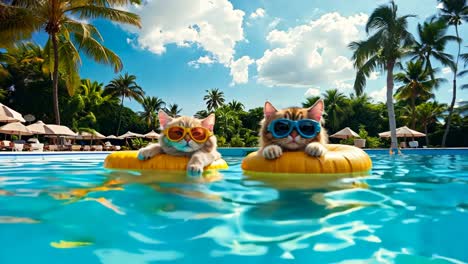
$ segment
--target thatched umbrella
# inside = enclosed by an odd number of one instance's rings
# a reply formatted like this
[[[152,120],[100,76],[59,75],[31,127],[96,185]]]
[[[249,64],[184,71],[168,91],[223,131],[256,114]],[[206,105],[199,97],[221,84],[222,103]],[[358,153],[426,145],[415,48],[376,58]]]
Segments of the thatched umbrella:
[[[25,126],[19,122],[15,122],[13,123],[9,123],[5,125],[0,127],[0,133],[6,134],[19,135],[20,139],[22,135],[33,135],[33,133]]]
[[[357,138],[361,137],[355,132],[348,127],[347,127],[343,129],[330,136],[330,137],[334,138],[347,139],[353,137],[359,137]]]
[[[1,103],[0,104],[0,122],[24,122],[26,121],[21,114]]]
[[[425,134],[408,128],[407,126],[402,126],[404,127],[397,128],[396,131],[396,136],[399,137],[422,137],[426,136]],[[391,138],[390,131],[388,131],[386,132],[379,133],[379,137],[386,138]]]

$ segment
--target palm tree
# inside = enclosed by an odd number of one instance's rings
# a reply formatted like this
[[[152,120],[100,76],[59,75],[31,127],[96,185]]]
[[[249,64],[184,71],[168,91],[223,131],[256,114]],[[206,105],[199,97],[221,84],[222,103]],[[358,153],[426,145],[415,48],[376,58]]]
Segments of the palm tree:
[[[387,107],[389,119],[389,125],[391,133],[391,148],[395,150],[398,146],[396,135],[396,124],[394,107],[393,102],[393,70],[395,66],[414,42],[413,37],[407,30],[407,19],[415,15],[397,16],[397,6],[393,1],[388,5],[382,5],[375,9],[368,19],[366,26],[366,32],[375,31],[367,40],[349,43],[349,47],[354,51],[352,58],[354,61],[354,67],[358,70],[356,76],[354,87],[357,95],[361,95],[366,84],[366,78],[375,70],[387,70]]]
[[[244,105],[240,102],[236,100],[232,100],[232,101],[228,103],[228,107],[232,110],[236,112],[239,112],[244,110]]]
[[[345,95],[336,89],[332,89],[326,91],[324,95],[324,100],[325,108],[327,115],[327,122],[332,130],[336,131],[339,129],[342,122],[345,118],[345,114],[347,105],[347,99]]]
[[[208,117],[209,113],[207,110],[199,110],[201,111],[197,111],[195,115],[193,116],[199,119],[203,119],[207,117]]]
[[[140,112],[140,117],[145,120],[147,124],[149,129],[154,129],[152,128],[157,127],[158,118],[157,117],[157,112],[165,107],[165,102],[160,98],[152,96],[146,96],[141,102],[142,108],[143,106],[143,110],[144,111]]]
[[[144,92],[141,87],[137,85],[136,80],[136,76],[125,73],[125,76],[119,75],[119,77],[112,80],[106,87],[106,93],[112,95],[121,97],[121,106],[119,114],[119,119],[118,126],[116,131],[116,135],[119,135],[119,132],[121,124],[121,116],[124,105],[124,101],[125,97],[132,99],[132,98],[140,102],[144,96]]]
[[[428,128],[427,130],[428,125],[434,122],[436,122],[438,117],[442,115],[446,108],[445,105],[438,104],[437,102],[427,102],[417,106],[415,111],[419,122],[421,123],[424,129],[424,133],[426,134],[426,145],[429,146],[429,145]]]
[[[440,17],[450,25],[453,25],[455,29],[458,45],[458,49],[454,65],[452,66],[453,76],[453,94],[451,103],[449,108],[449,112],[446,123],[446,128],[442,140],[442,147],[445,147],[446,139],[449,132],[452,118],[452,115],[456,101],[457,79],[458,66],[458,62],[460,57],[461,49],[461,40],[459,36],[458,26],[462,24],[462,21],[468,21],[468,8],[466,5],[466,0],[438,0],[442,5],[440,9]]]
[[[429,21],[422,24],[424,25],[418,24],[418,34],[420,41],[415,41],[414,47],[410,54],[414,55],[412,60],[421,60],[425,70],[430,74],[432,81],[434,78],[434,70],[431,63],[431,58],[435,59],[445,66],[453,67],[453,56],[444,52],[446,45],[449,41],[454,41],[458,39],[454,36],[446,35],[447,28],[446,23],[442,20],[434,20],[434,18]]]
[[[302,105],[304,108],[308,108],[314,105],[320,98],[320,96],[314,96],[306,98],[306,101],[302,103]]]
[[[224,92],[220,91],[216,88],[217,89],[206,90],[207,94],[208,95],[205,95],[203,99],[206,101],[208,111],[212,111],[223,105],[225,100],[224,96]]]
[[[109,0],[103,1],[85,0],[81,1],[71,0],[54,0],[44,1],[17,0],[0,2],[0,33],[0,46],[9,46],[15,42],[31,38],[33,32],[45,31],[49,37],[45,50],[54,54],[48,59],[52,66],[53,96],[53,104],[56,123],[60,125],[60,116],[58,98],[58,90],[59,72],[63,73],[69,91],[73,91],[75,87],[79,86],[80,79],[78,73],[78,65],[81,60],[78,52],[82,52],[97,62],[112,65],[116,71],[121,71],[122,63],[119,57],[101,44],[102,38],[96,27],[84,21],[100,18],[122,23],[140,26],[140,21],[138,15],[113,7],[128,4],[140,1],[132,0]]]
[[[407,62],[405,71],[395,74],[395,80],[403,84],[403,85],[398,88],[394,97],[399,100],[410,100],[411,125],[409,126],[413,129],[415,129],[416,115],[415,109],[416,107],[416,99],[420,99],[420,101],[426,101],[433,96],[432,92],[433,88],[437,88],[441,82],[445,81],[445,79],[439,78],[431,80],[431,76],[432,71],[427,69],[423,69],[423,60],[419,60],[415,62]]]
[[[182,110],[182,108],[179,108],[178,104],[169,104],[169,105],[165,110],[166,113],[170,116],[175,118],[181,116],[179,115]]]

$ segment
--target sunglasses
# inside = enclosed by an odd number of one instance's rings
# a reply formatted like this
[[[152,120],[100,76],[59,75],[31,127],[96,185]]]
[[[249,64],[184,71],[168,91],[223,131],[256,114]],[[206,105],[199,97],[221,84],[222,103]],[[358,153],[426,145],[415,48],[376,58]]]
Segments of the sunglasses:
[[[183,139],[187,134],[187,132],[192,139],[193,140],[198,143],[202,143],[206,142],[208,138],[212,135],[211,131],[203,127],[198,127],[188,128],[177,126],[173,126],[175,127],[170,127],[164,130],[163,132],[166,137],[171,141],[179,141]]]
[[[321,128],[320,123],[314,120],[310,119],[304,119],[295,121],[288,119],[276,119],[271,122],[268,127],[268,131],[276,138],[284,138],[288,136],[294,129],[304,138],[310,139],[316,137],[319,132],[320,134]]]

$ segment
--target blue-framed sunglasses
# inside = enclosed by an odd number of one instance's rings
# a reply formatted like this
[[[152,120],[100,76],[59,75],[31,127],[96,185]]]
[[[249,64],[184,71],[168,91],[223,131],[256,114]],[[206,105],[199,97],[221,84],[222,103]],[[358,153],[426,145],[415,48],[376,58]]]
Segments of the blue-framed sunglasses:
[[[288,136],[294,129],[304,138],[310,139],[316,137],[319,132],[320,134],[321,127],[319,122],[311,119],[305,119],[294,121],[296,120],[284,119],[276,119],[271,122],[268,127],[268,131],[276,138],[284,138]]]

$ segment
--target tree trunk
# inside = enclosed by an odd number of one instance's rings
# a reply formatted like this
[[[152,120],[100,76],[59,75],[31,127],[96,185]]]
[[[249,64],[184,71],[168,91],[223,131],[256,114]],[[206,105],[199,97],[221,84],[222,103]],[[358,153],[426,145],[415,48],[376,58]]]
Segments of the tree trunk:
[[[395,62],[396,61],[391,61],[387,63],[387,95],[386,93],[387,99],[387,106],[389,121],[389,125],[391,136],[391,149],[396,149],[398,148],[398,144],[396,134],[396,122],[394,109],[393,98],[393,89],[394,85],[393,78],[393,70]]]
[[[412,110],[411,116],[412,114],[411,120],[412,118],[411,125],[411,129],[415,129],[415,120],[416,122],[415,117],[415,95],[413,95],[413,97],[411,99],[411,112]]]
[[[122,96],[121,103],[121,107],[119,113],[119,120],[117,129],[116,134],[116,136],[119,136],[119,132],[121,124],[122,111],[123,111],[124,96]]]
[[[450,107],[449,108],[449,114],[446,123],[446,127],[442,140],[442,147],[446,147],[446,139],[448,135],[450,128],[452,117],[453,112],[456,100],[456,90],[457,86],[456,83],[457,79],[458,61],[460,56],[461,48],[461,44],[459,40],[458,42],[458,51],[454,70],[453,85],[453,95]],[[456,23],[455,25],[456,35],[459,39],[458,26]]]
[[[58,63],[59,59],[58,50],[57,37],[55,33],[54,33],[50,35],[52,42],[53,46],[54,60],[54,64],[52,76],[53,86],[53,105],[54,109],[55,119],[57,125],[60,125],[60,114],[59,110],[58,91]]]
[[[429,146],[429,140],[428,136],[427,123],[424,123],[424,132],[426,136],[425,135],[426,141],[426,146]]]
[[[415,113],[415,96],[417,95],[413,95],[411,99],[412,116],[412,120],[411,129],[415,130],[415,120],[416,122]],[[413,141],[415,140],[413,135],[412,139]]]

